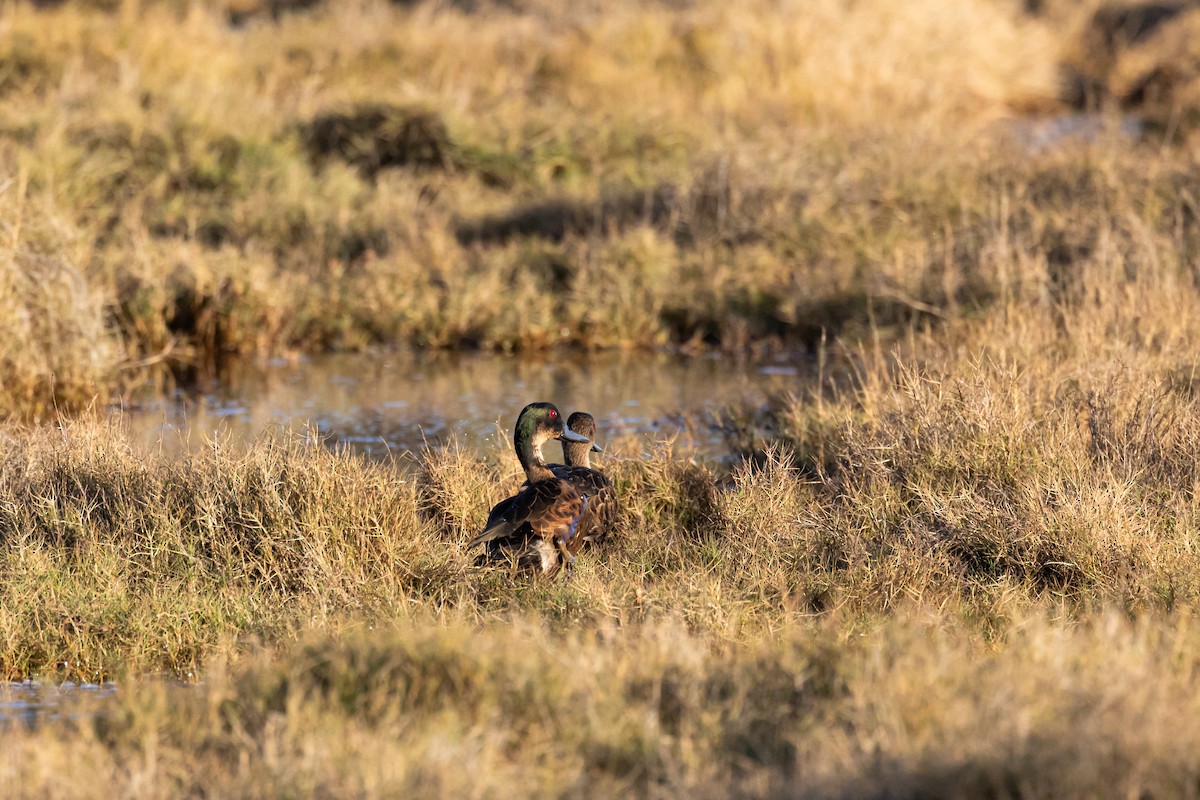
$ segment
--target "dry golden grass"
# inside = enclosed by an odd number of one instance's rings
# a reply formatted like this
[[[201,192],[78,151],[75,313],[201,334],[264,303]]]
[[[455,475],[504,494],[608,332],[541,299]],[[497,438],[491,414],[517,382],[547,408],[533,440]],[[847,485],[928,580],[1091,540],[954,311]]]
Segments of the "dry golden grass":
[[[120,680],[116,699],[98,713],[1,733],[0,779],[18,796],[331,795],[893,797],[1194,797],[1196,790],[1197,579],[1200,307],[1195,152],[1189,134],[1187,76],[1142,110],[1165,129],[1138,143],[1113,128],[1035,148],[1009,116],[1059,103],[1059,70],[1105,48],[1089,86],[1120,101],[1163,53],[1187,66],[1194,14],[1176,15],[1143,38],[1106,43],[1097,4],[1053,4],[1036,16],[1006,2],[653,4],[573,8],[538,2],[470,11],[456,4],[323,3],[304,11],[240,2],[72,4],[50,12],[12,3],[0,10],[0,400],[6,416],[105,396],[145,358],[199,366],[228,354],[408,343],[442,347],[715,347],[744,352],[827,342],[825,380],[762,408],[727,409],[724,418],[749,459],[728,476],[670,451],[612,442],[604,461],[624,508],[612,546],[584,556],[572,581],[515,581],[505,570],[477,568],[463,545],[520,477],[502,441],[481,462],[454,448],[384,465],[325,451],[303,433],[268,437],[243,452],[221,443],[176,462],[133,451],[118,432],[84,419],[53,430],[7,424],[0,433],[0,662],[5,676]]]
[[[2,352],[47,349],[88,317],[104,352],[89,359],[63,350],[82,377],[50,390],[9,392],[4,405],[24,413],[55,400],[78,403],[121,386],[127,367],[144,361],[199,367],[228,355],[393,344],[514,349],[572,343],[590,347],[717,346],[733,350],[812,343],[823,327],[866,326],[872,299],[896,320],[927,306],[944,308],[928,264],[887,264],[896,250],[921,262],[931,232],[965,242],[991,213],[990,193],[961,190],[992,172],[973,144],[997,118],[1055,95],[1056,48],[1047,25],[1002,2],[925,3],[901,13],[885,3],[656,5],[563,9],[552,3],[468,11],[449,5],[362,1],[282,13],[285,4],[67,4],[50,11],[9,3],[0,15],[0,174],[13,177],[0,220],[23,281],[30,264],[51,256],[81,280],[80,307],[51,308],[42,331],[20,332]],[[44,366],[19,364],[17,385],[44,386]]]
[[[1194,500],[1200,412],[1185,355],[1200,315],[1177,313],[1139,317],[1142,302],[1186,309],[1185,291],[1153,277],[1154,259],[1142,258],[1142,278],[1092,265],[1086,291],[1052,303],[1014,302],[1006,311],[911,338],[907,366],[861,353],[855,382],[773,410],[777,442],[726,481],[665,448],[645,454],[618,442],[605,458],[625,510],[613,546],[585,556],[573,581],[513,581],[506,571],[475,568],[461,546],[516,477],[502,441],[485,464],[456,451],[430,452],[406,471],[327,452],[300,437],[264,440],[243,454],[219,446],[176,463],[131,452],[116,431],[81,423],[60,431],[6,430],[0,492],[5,595],[0,623],[8,674],[120,679],[118,698],[98,714],[5,734],[5,773],[19,794],[172,796],[191,793],[469,794],[723,796],[1188,796],[1194,783],[1195,605],[1200,594],[1193,543],[1200,525]],[[162,670],[204,680],[191,688],[138,677]]]
[[[842,619],[824,618],[746,643],[696,636],[677,621],[552,634],[534,620],[481,629],[450,619],[348,631],[334,639],[310,634],[282,650],[213,669],[202,687],[179,687],[153,679],[125,684],[101,713],[0,734],[4,744],[0,772],[13,795],[63,797],[218,795],[494,796],[883,797],[1058,797],[1191,796],[1195,785],[1197,629],[1189,615],[1140,624],[1109,614],[1075,625],[1042,613],[1017,618],[1005,640],[988,644],[953,620],[932,613],[904,614],[847,638]]]
[[[1098,24],[1085,7],[1028,16],[1014,4],[985,1],[948,5],[932,1],[900,11],[884,3],[628,5],[606,11],[533,4],[518,10],[350,1],[284,14],[284,5],[124,3],[115,11],[70,4],[50,11],[12,3],[2,13],[0,166],[6,200],[0,217],[12,281],[37,284],[47,262],[74,282],[51,299],[13,291],[14,319],[38,317],[38,326],[15,324],[1,351],[13,367],[3,406],[19,414],[106,396],[146,362],[200,369],[229,355],[403,344],[511,349],[573,344],[591,347],[689,346],[741,351],[815,344],[823,331],[856,337],[870,327],[971,313],[1008,288],[997,264],[1012,244],[1050,254],[1052,272],[1072,263],[1096,227],[1125,221],[1109,205],[1162,196],[1160,207],[1135,212],[1154,235],[1191,235],[1171,222],[1189,202],[1175,190],[1195,169],[1188,151],[1066,141],[1048,153],[1003,147],[1014,110],[1054,107],[1072,36],[1085,48]],[[1186,14],[1155,30],[1186,63]],[[1151,68],[1132,65],[1094,78],[1123,86]],[[1131,65],[1150,41],[1120,50]]]

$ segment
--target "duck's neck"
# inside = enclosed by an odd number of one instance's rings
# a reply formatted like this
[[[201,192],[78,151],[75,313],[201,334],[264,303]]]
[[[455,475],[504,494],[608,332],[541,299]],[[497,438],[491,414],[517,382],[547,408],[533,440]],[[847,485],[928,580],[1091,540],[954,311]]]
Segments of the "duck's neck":
[[[564,461],[568,466],[590,468],[590,460],[591,442],[583,443],[574,442],[564,443]]]
[[[552,472],[546,464],[542,452],[543,440],[536,437],[532,431],[525,431],[518,429],[514,436],[514,446],[520,463],[526,475],[527,480],[531,483],[554,477]]]

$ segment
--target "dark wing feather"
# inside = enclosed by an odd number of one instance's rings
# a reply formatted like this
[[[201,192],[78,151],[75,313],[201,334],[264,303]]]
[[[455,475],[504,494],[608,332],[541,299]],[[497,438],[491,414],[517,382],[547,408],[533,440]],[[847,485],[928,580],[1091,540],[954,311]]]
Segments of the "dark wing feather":
[[[526,523],[534,535],[549,539],[571,535],[586,507],[581,494],[569,483],[556,479],[549,479],[536,482],[528,486],[517,495],[499,503],[492,511],[484,528],[469,544],[469,548],[495,539],[513,537]]]
[[[484,554],[480,556],[483,562],[502,560],[508,560],[512,550],[521,548],[533,535],[532,529],[526,522],[507,534],[499,534],[486,542],[487,546]],[[506,524],[508,518],[513,512],[513,507],[521,495],[516,495],[503,500],[494,506],[489,515],[483,532],[494,531],[499,524]],[[481,532],[471,544],[471,548],[480,540]]]

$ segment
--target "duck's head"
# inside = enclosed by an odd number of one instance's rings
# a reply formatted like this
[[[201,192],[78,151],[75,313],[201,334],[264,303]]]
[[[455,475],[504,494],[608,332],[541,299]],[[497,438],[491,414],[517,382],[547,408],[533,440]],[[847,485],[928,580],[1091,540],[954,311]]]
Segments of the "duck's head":
[[[586,443],[591,442],[588,438],[572,430],[564,421],[560,413],[554,404],[546,402],[536,402],[528,405],[522,410],[518,418],[513,438],[519,452],[523,449],[522,445],[531,446],[538,454],[542,445],[552,439],[559,439],[565,442]]]
[[[565,460],[567,464],[575,466],[589,466],[589,452],[604,452],[595,441],[597,427],[594,417],[586,412],[576,411],[570,415],[567,421],[567,427],[573,432],[586,438],[585,442],[570,441],[563,444]]]

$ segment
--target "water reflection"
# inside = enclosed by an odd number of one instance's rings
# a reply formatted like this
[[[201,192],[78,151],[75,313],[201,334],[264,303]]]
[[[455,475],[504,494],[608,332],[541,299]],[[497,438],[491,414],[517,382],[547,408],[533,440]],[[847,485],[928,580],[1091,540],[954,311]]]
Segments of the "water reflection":
[[[796,361],[761,364],[711,357],[701,358],[664,355],[556,354],[546,357],[516,357],[491,354],[391,353],[370,355],[334,355],[239,369],[197,393],[175,392],[166,397],[149,395],[115,411],[137,442],[170,455],[200,446],[214,435],[228,436],[236,442],[251,441],[270,428],[312,424],[327,441],[374,457],[438,444],[454,434],[466,447],[478,448],[496,437],[500,425],[507,435],[522,405],[533,400],[551,400],[565,412],[586,409],[598,419],[601,442],[629,435],[653,437],[679,436],[678,446],[711,454],[725,445],[719,432],[703,423],[711,412],[729,404],[761,403],[774,394],[798,390],[810,377],[810,365]]]
[[[33,730],[43,723],[92,716],[97,712],[94,704],[113,697],[116,691],[116,685],[112,683],[94,684],[88,683],[78,684],[70,682],[46,685],[39,682],[26,680],[17,682],[0,682],[0,726],[21,725]]]

